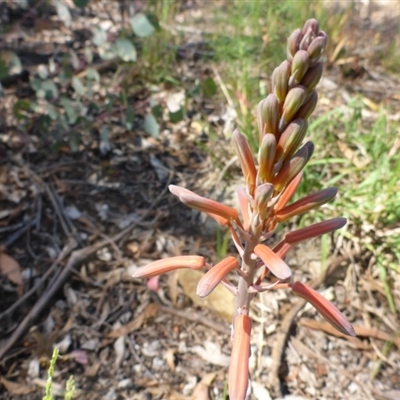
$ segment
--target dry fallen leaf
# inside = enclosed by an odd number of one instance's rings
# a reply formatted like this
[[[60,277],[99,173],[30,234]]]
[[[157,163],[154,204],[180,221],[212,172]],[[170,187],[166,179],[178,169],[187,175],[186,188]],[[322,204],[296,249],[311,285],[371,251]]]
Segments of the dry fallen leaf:
[[[208,400],[210,399],[209,394],[209,389],[211,384],[215,378],[216,374],[214,371],[213,373],[209,373],[205,375],[197,385],[193,392],[193,400]]]
[[[175,371],[175,352],[174,350],[170,348],[165,352],[164,357],[168,366],[170,367],[171,371]]]
[[[145,315],[146,314],[142,313],[127,324],[119,327],[119,328],[113,331],[109,332],[108,337],[113,338],[118,338],[122,336],[127,335],[137,330],[142,326],[145,319]]]
[[[21,272],[21,268],[17,261],[13,258],[4,253],[5,250],[3,246],[0,250],[0,274],[5,275],[10,282],[14,283],[17,287],[17,294],[22,297],[23,291],[23,282]]]
[[[17,383],[4,379],[6,378],[0,377],[0,381],[1,383],[11,395],[26,395],[36,390],[37,389],[33,386],[23,385],[21,383]]]
[[[197,284],[198,282],[204,274],[204,273],[197,271],[186,269],[177,270],[178,282],[182,287],[185,294],[187,296],[198,306],[207,308],[215,312],[222,318],[228,322],[231,323],[233,319],[234,303],[235,300],[233,295],[224,287],[222,285],[218,285],[211,294],[204,298],[200,298],[196,293]]]

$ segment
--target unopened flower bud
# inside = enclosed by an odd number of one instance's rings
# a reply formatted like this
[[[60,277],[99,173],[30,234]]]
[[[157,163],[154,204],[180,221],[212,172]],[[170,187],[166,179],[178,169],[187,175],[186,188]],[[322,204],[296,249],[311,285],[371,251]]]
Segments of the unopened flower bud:
[[[265,183],[260,185],[256,188],[254,200],[254,211],[258,212],[261,220],[265,220],[267,216],[268,210],[268,204],[273,194],[274,190],[274,186],[269,183]]]
[[[317,223],[310,226],[293,231],[286,234],[285,239],[286,242],[292,245],[300,242],[306,240],[334,231],[343,227],[347,222],[346,218],[333,218],[333,219]]]
[[[258,154],[258,161],[259,167],[258,176],[260,183],[271,182],[274,175],[274,171],[273,168],[274,164],[276,148],[276,139],[273,134],[267,133],[263,138]]]
[[[279,102],[282,103],[284,102],[288,89],[288,84],[291,73],[291,64],[287,61],[285,61],[280,64],[280,66],[275,69],[272,78],[272,84],[274,92]]]
[[[284,160],[290,158],[295,152],[300,145],[304,138],[307,130],[308,124],[302,119],[296,119],[288,125],[284,131],[281,135],[278,143],[275,158],[275,162],[280,160]]]
[[[155,261],[145,266],[140,268],[132,274],[134,278],[149,278],[172,271],[178,269],[183,268],[187,268],[197,270],[203,268],[205,264],[204,258],[200,256],[177,256],[175,257],[171,257]]]
[[[316,106],[318,101],[318,94],[316,90],[313,90],[307,97],[302,106],[300,107],[295,116],[297,118],[301,118],[305,120],[307,120],[315,109]]]
[[[323,64],[322,62],[318,62],[313,66],[309,68],[301,81],[301,85],[307,88],[307,90],[309,93],[316,87],[320,80],[322,76],[323,70]]]
[[[326,203],[331,200],[337,195],[337,190],[334,186],[330,188],[327,188],[307,196],[275,212],[277,219],[281,222],[285,221],[295,216],[300,215],[306,212],[316,208]]]
[[[300,85],[294,87],[290,89],[286,97],[285,101],[283,105],[283,111],[282,116],[279,122],[279,131],[281,132],[284,130],[288,123],[290,123],[295,115],[302,105],[306,97],[307,93],[306,88]]]
[[[299,45],[303,37],[303,35],[301,29],[296,29],[296,30],[292,32],[287,41],[287,58],[289,62],[291,62],[295,54],[298,50],[299,49]]]
[[[298,84],[302,79],[306,73],[309,67],[310,63],[310,57],[307,51],[303,50],[299,50],[294,56],[293,58],[291,72],[290,84],[292,84],[292,81]]]
[[[319,22],[315,19],[310,19],[305,22],[305,23],[302,30],[302,33],[305,34],[310,30],[314,33],[315,37],[319,32]]]
[[[209,295],[221,281],[229,272],[239,268],[239,264],[236,258],[230,256],[221,261],[214,266],[202,277],[198,283],[197,288],[196,294],[200,297],[205,297]]]
[[[274,276],[276,276],[278,279],[285,280],[291,277],[291,271],[288,265],[273,251],[267,246],[263,244],[259,244],[255,246],[254,251],[257,257],[259,257]]]
[[[310,57],[310,58],[312,65],[319,61],[321,56],[325,49],[327,41],[327,37],[325,33],[321,31],[319,36],[318,36],[312,40],[312,41],[308,47],[307,51]]]
[[[275,191],[279,192],[283,190],[288,183],[304,168],[309,159],[307,146],[305,145],[298,150],[292,159],[288,160],[283,163],[282,167],[277,176],[273,180],[273,184],[275,188]]]
[[[291,286],[293,293],[307,301],[316,308],[317,311],[334,327],[340,332],[346,335],[352,336],[356,336],[356,334],[353,327],[343,314],[338,310],[336,306],[322,296],[321,294],[310,287],[300,282],[294,282]]]
[[[278,132],[278,125],[280,113],[280,109],[279,104],[277,97],[273,94],[269,94],[266,99],[262,100],[259,104],[257,110],[257,116],[258,124],[260,132],[260,143],[262,140],[262,138],[265,133],[271,133],[276,135]]]
[[[234,130],[232,137],[232,141],[234,149],[238,157],[245,180],[249,190],[250,195],[253,195],[256,183],[256,168],[254,162],[252,153],[249,145],[247,141],[246,137],[237,130]]]

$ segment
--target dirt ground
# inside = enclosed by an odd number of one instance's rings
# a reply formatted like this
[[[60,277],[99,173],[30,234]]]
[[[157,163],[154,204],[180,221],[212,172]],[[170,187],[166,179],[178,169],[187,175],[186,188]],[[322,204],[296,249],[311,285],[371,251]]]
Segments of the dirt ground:
[[[54,391],[60,396],[69,375],[74,374],[78,399],[196,400],[223,399],[230,351],[230,325],[233,300],[224,288],[207,301],[197,300],[193,289],[198,278],[197,274],[177,273],[162,277],[158,291],[151,291],[144,282],[132,279],[131,273],[148,261],[179,254],[201,254],[211,261],[217,259],[215,248],[215,227],[179,203],[166,189],[169,183],[182,185],[201,194],[228,197],[239,178],[239,169],[233,164],[228,179],[216,166],[217,162],[204,145],[210,142],[195,118],[208,118],[222,135],[214,150],[223,152],[227,142],[222,132],[224,126],[233,122],[229,107],[209,98],[200,98],[190,103],[189,118],[177,124],[165,122],[157,140],[143,131],[143,114],[149,102],[149,89],[137,90],[129,100],[135,103],[137,117],[130,131],[116,120],[109,120],[111,150],[102,155],[98,130],[82,132],[82,145],[73,153],[66,144],[54,151],[50,140],[35,128],[35,121],[21,129],[12,112],[15,101],[32,95],[27,78],[22,75],[3,83],[6,97],[0,100],[0,236],[2,245],[0,262],[17,271],[13,278],[0,275],[0,399],[41,399],[53,346],[58,346],[61,354],[54,377]],[[254,300],[251,314],[254,321],[251,363],[253,399],[400,399],[400,317],[390,312],[374,269],[374,260],[361,242],[349,241],[342,237],[332,244],[326,279],[318,279],[321,268],[320,242],[313,241],[301,246],[288,256],[286,261],[298,274],[313,281],[319,290],[345,313],[356,329],[357,338],[344,338],[318,317],[314,309],[285,292],[266,292]],[[360,13],[346,44],[352,50],[352,41],[358,45],[348,59],[331,66],[320,85],[320,113],[328,110],[355,93],[361,93],[375,102],[390,106],[399,119],[400,84],[396,77],[388,76],[370,54],[372,37],[378,31],[387,41],[399,15],[388,16],[386,4]],[[29,74],[54,50],[65,51],[62,43],[44,41],[44,32],[52,32],[57,42],[60,23],[54,13],[45,29],[23,39],[8,34],[1,43],[16,48],[26,63],[24,71]],[[181,59],[177,73],[191,83],[210,70],[206,60],[189,55]],[[70,28],[61,28],[64,36],[107,19],[113,7],[106,2],[95,18],[77,18]],[[8,11],[6,2],[0,5],[1,12],[24,29],[32,23],[29,11]],[[194,3],[183,8],[176,21],[187,21],[202,12],[202,5]],[[398,311],[400,307],[400,284],[396,281],[393,288]],[[174,93],[166,85],[158,94],[161,99]],[[184,39],[188,44],[194,39],[188,31]]]

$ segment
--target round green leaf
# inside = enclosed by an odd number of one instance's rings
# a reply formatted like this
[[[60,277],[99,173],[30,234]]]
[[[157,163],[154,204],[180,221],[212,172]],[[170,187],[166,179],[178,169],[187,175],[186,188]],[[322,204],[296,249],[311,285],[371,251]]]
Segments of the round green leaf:
[[[117,53],[122,60],[126,62],[132,61],[136,61],[137,53],[136,55],[136,50],[132,43],[132,42],[127,39],[123,38],[118,38],[115,43],[117,51]]]
[[[144,128],[148,134],[149,133],[152,136],[157,138],[158,136],[159,138],[159,126],[155,118],[152,114],[148,114],[145,116],[144,123]]]
[[[154,31],[155,30],[153,26],[150,22],[146,15],[141,13],[138,13],[131,18],[130,22],[132,30],[136,36],[141,37],[146,37],[151,35]]]

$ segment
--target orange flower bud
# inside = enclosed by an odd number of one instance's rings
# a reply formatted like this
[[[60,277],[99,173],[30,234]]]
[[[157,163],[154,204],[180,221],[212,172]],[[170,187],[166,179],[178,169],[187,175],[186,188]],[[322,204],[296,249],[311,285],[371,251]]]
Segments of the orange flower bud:
[[[285,160],[291,157],[295,152],[302,142],[305,136],[307,130],[308,124],[307,122],[300,118],[295,120],[289,124],[281,135],[278,142],[275,157],[275,161]]]
[[[275,253],[267,246],[262,244],[257,244],[254,249],[254,252],[263,262],[273,275],[275,275],[278,279],[283,280],[289,279],[291,275],[291,271],[288,265]]]
[[[316,237],[320,236],[327,233],[334,231],[343,227],[347,222],[346,218],[333,218],[333,219],[314,224],[312,225],[286,234],[285,239],[286,242],[292,245],[299,242]]]
[[[203,257],[199,256],[179,256],[167,258],[155,261],[141,268],[134,272],[132,276],[135,278],[149,278],[172,271],[178,269],[183,268],[187,268],[197,270],[203,268],[205,265],[205,261]]]
[[[230,220],[239,221],[238,213],[235,209],[231,207],[213,200],[202,197],[191,191],[187,189],[177,186],[173,185],[169,185],[169,189],[171,193],[178,197],[180,201],[191,208],[204,212],[208,214],[214,218],[219,222],[223,223]],[[222,220],[218,218],[218,217],[222,217]]]
[[[274,175],[274,163],[276,148],[276,139],[274,135],[268,132],[263,138],[259,149],[258,156],[259,169],[258,174],[259,181],[262,183],[271,182]]]
[[[269,94],[266,99],[262,100],[258,105],[257,110],[257,118],[260,136],[260,144],[264,134],[267,133],[271,133],[275,135],[278,133],[278,125],[280,114],[280,108],[279,103],[277,97],[273,94]]]
[[[218,263],[214,266],[202,277],[198,283],[197,290],[197,295],[201,297],[208,296],[227,274],[231,271],[238,269],[239,265],[238,261],[233,257],[228,257]]]
[[[259,185],[256,189],[254,200],[254,209],[259,215],[262,221],[266,218],[268,210],[268,204],[273,194],[274,190],[274,186],[268,182],[263,184]]]
[[[281,209],[286,206],[286,205],[292,197],[296,191],[301,181],[303,174],[303,169],[284,189],[281,193],[279,198],[276,204],[275,205],[274,209],[277,210]]]
[[[307,301],[316,308],[317,311],[334,327],[340,332],[346,335],[352,336],[356,336],[353,326],[350,323],[345,317],[337,308],[336,306],[326,299],[318,292],[300,282],[295,282],[290,285],[294,294],[302,298]]]
[[[327,202],[331,200],[336,196],[337,192],[337,188],[331,187],[332,188],[327,188],[307,196],[275,212],[277,219],[281,222],[285,221],[294,216],[302,214],[310,210],[314,209]]]
[[[233,344],[230,362],[228,383],[229,389],[229,400],[242,400],[246,398],[249,378],[250,341],[252,322],[248,315],[237,315],[234,320],[234,331]]]
[[[298,150],[292,159],[285,161],[279,173],[275,177],[272,182],[275,186],[275,190],[278,192],[282,191],[287,184],[304,168],[309,158],[308,149],[306,145]]]
[[[257,173],[251,150],[246,138],[238,130],[234,130],[232,137],[232,141],[234,149],[238,157],[245,180],[251,195],[254,195],[254,192],[256,184],[256,175]]]

